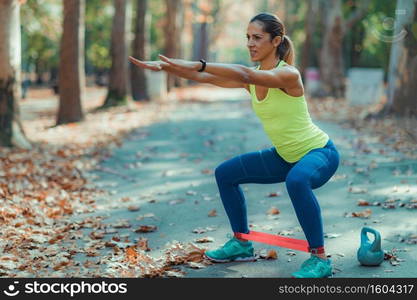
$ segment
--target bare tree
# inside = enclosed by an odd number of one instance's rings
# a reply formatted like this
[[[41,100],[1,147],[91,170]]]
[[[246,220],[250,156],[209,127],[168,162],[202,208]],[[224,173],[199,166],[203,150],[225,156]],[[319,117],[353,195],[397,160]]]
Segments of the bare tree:
[[[147,0],[136,0],[136,11],[135,26],[134,30],[135,34],[134,40],[132,46],[132,55],[139,58],[143,59],[147,58],[148,53],[146,53],[146,44],[149,43],[148,36],[148,24],[146,23],[147,17]],[[144,69],[135,67],[132,65],[130,65],[131,77],[131,84],[132,96],[134,100],[149,100],[149,95],[147,89],[146,78],[145,74]]]
[[[128,61],[127,54],[126,23],[126,14],[127,0],[114,0],[115,14],[113,20],[113,24],[111,38],[111,51],[112,63],[109,76],[109,83],[107,97],[102,107],[106,107],[124,105],[127,103],[128,86]]]
[[[84,43],[85,27],[84,23],[85,11],[85,0],[64,1],[64,9],[63,32],[61,41],[60,52],[59,81],[59,107],[57,117],[57,125],[62,124],[81,121],[84,117],[82,107],[82,103],[84,98],[85,84],[84,57]]]
[[[18,103],[21,97],[20,78],[21,50],[20,31],[20,5],[18,0],[2,0],[0,3],[0,60],[0,146],[16,147],[29,149],[31,146],[24,134],[23,128],[20,121]]]

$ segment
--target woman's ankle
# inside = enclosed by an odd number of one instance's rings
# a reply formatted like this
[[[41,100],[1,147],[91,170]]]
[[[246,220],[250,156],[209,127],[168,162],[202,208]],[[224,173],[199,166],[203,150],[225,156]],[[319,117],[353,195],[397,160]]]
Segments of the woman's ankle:
[[[321,247],[317,247],[311,248],[309,246],[309,251],[311,254],[312,255],[316,256],[324,260],[328,259],[327,258],[327,254],[326,256],[325,250],[323,246],[319,246]]]
[[[234,236],[235,238],[242,242],[247,242],[248,240],[241,237],[240,233],[236,233],[235,231]]]

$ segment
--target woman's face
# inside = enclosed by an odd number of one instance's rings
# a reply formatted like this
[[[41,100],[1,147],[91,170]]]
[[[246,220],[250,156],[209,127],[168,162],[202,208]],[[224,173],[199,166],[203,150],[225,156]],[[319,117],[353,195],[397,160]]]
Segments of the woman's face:
[[[280,38],[276,36],[273,41],[270,41],[270,33],[264,32],[262,26],[259,22],[255,21],[248,24],[247,30],[247,46],[249,50],[250,57],[252,61],[261,61],[266,57],[271,54],[271,52],[275,53],[276,48],[279,44]]]

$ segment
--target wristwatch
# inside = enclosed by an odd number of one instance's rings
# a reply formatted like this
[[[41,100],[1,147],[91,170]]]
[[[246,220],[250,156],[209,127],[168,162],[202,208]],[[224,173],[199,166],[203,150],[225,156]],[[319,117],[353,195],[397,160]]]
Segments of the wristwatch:
[[[200,68],[198,71],[199,72],[203,72],[206,66],[206,61],[204,59],[200,59],[200,61],[202,64],[201,70]]]

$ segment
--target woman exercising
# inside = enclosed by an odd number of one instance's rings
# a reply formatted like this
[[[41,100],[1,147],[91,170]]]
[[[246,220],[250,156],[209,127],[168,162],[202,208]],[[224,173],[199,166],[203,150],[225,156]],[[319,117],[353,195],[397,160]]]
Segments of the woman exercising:
[[[292,276],[300,278],[317,278],[332,276],[331,260],[327,258],[324,248],[323,227],[319,204],[312,190],[324,185],[337,170],[339,163],[339,153],[329,136],[312,122],[304,95],[303,85],[300,74],[294,66],[294,49],[291,41],[285,34],[285,26],[279,18],[269,13],[261,13],[251,19],[247,28],[247,45],[252,61],[259,62],[259,66],[255,68],[234,64],[206,63],[203,59],[198,62],[167,58],[160,54],[161,61],[143,62],[130,57],[131,61],[138,66],[156,71],[162,70],[189,79],[228,88],[245,88],[251,95],[253,108],[262,123],[264,129],[274,147],[239,155],[220,164],[215,170],[215,176],[222,202],[230,222],[234,236],[221,247],[215,250],[205,252],[205,256],[213,262],[251,261],[255,260],[252,242],[240,238],[238,233],[249,233],[245,198],[239,184],[252,183],[268,184],[284,182],[301,226],[308,242],[311,255]]]

